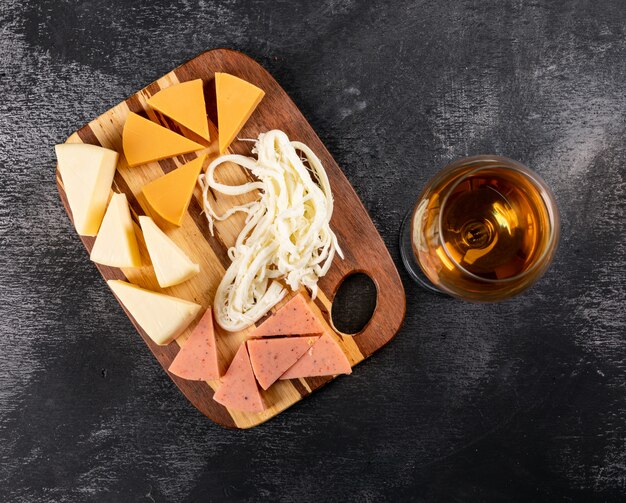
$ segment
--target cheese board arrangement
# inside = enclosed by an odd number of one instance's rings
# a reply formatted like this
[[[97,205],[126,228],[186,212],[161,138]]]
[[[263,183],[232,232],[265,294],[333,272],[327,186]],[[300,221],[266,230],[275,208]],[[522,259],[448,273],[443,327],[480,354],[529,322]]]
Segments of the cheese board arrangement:
[[[402,283],[389,253],[353,188],[291,99],[265,69],[246,55],[225,48],[203,53],[154,82],[72,134],[65,143],[57,145],[57,183],[61,199],[92,260],[156,359],[192,404],[215,422],[230,428],[249,428],[268,420],[339,375],[352,373],[352,368],[386,344],[396,334],[404,318],[405,300]],[[373,280],[377,291],[376,309],[367,325],[356,335],[337,331],[332,321],[332,301],[343,280],[354,273],[365,273]]]

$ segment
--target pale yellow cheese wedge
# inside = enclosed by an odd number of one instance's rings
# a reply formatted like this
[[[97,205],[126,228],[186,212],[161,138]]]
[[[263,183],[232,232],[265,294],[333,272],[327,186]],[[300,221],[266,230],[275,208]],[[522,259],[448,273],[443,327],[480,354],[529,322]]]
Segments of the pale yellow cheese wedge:
[[[108,280],[108,284],[125,308],[151,339],[158,345],[166,345],[183,332],[191,322],[195,319],[202,308],[200,305],[175,297],[147,290],[127,282],[118,280]]]
[[[199,265],[192,262],[189,258],[156,224],[149,216],[140,216],[139,219],[143,235],[155,272],[159,285],[163,288],[169,287],[183,282],[198,274],[200,270]]]
[[[199,150],[205,147],[130,111],[123,129],[123,151],[129,166],[131,167]]]
[[[113,267],[141,267],[141,258],[126,195],[116,192],[112,197],[106,212],[89,258],[96,263]]]
[[[203,90],[203,83],[201,79],[193,80],[173,85],[158,92],[147,101],[148,105],[199,135],[206,140],[210,140],[204,95]]]
[[[217,72],[215,76],[218,121],[219,147],[220,154],[224,152],[247,121],[265,94],[263,90],[243,80],[229,74]]]
[[[94,145],[77,143],[79,144],[60,144],[55,146],[58,163],[58,167],[72,214],[75,228],[79,235],[96,236],[105,212],[118,159],[118,152]]]
[[[204,163],[208,155],[204,154],[190,162],[150,182],[142,188],[142,193],[153,210],[168,222],[180,226],[184,215],[187,210]]]

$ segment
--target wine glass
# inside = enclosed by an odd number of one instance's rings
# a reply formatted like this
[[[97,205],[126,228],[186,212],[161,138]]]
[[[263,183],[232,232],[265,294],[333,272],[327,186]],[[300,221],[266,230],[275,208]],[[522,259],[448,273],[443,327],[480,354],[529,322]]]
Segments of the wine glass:
[[[509,298],[528,288],[545,273],[555,254],[559,238],[559,216],[554,196],[543,180],[534,171],[511,159],[490,154],[460,159],[447,166],[434,177],[423,190],[413,210],[408,213],[402,224],[400,242],[402,260],[412,279],[428,290],[475,302],[494,302]]]

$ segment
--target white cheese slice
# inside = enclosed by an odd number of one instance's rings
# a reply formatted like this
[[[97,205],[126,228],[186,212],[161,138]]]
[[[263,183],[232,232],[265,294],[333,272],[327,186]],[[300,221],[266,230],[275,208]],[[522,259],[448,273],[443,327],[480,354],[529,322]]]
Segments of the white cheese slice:
[[[115,267],[141,267],[141,258],[127,200],[125,194],[116,193],[112,196],[90,255],[91,260],[99,264]]]
[[[88,144],[60,144],[55,146],[59,169],[76,229],[79,235],[96,236],[105,212],[118,159],[118,153],[108,149]]]
[[[153,265],[159,285],[163,288],[179,284],[189,279],[199,273],[200,269],[198,264],[193,263],[189,258],[156,224],[153,219],[147,216],[140,216],[139,219],[145,242]]]
[[[118,280],[108,280],[108,284],[118,298],[135,320],[152,340],[159,345],[166,345],[182,333],[189,324],[195,319],[202,308],[197,304],[175,297],[147,290],[126,282]]]

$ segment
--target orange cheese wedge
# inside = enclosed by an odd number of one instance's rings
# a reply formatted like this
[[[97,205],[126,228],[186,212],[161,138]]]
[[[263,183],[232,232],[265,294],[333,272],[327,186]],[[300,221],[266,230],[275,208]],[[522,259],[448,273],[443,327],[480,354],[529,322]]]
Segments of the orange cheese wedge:
[[[291,367],[280,377],[281,380],[297,378],[343,374],[350,374],[352,371],[349,361],[336,341],[330,334],[326,333]]]
[[[219,149],[220,153],[224,152],[247,121],[265,94],[263,90],[243,80],[226,73],[215,73],[216,94],[217,104],[219,139]]]
[[[313,313],[304,297],[300,293],[288,302],[273,315],[263,322],[250,336],[252,338],[271,336],[299,335],[320,334],[324,332],[324,328]]]
[[[254,373],[261,387],[266,390],[288,370],[291,366],[295,364],[300,357],[304,355],[309,348],[315,344],[319,337],[289,337],[277,339],[262,339],[250,340],[247,342],[250,359]]]
[[[201,79],[196,79],[168,87],[158,92],[147,101],[148,105],[185,127],[197,134],[208,141],[210,140],[203,89],[203,83]]]
[[[180,226],[184,215],[189,205],[197,181],[207,155],[204,154],[190,162],[154,180],[143,187],[142,192],[151,208],[165,220],[176,225]]]
[[[202,318],[180,350],[172,362],[168,370],[172,373],[184,379],[191,380],[203,381],[216,379],[220,377],[220,372],[212,316],[212,309],[208,308]]]
[[[213,399],[228,408],[248,412],[262,412],[266,407],[257,385],[257,383],[252,369],[245,343],[242,343],[231,364],[222,380],[222,384],[214,394]]]
[[[131,167],[199,150],[205,147],[165,128],[147,119],[130,111],[123,129],[123,151],[129,166]]]

